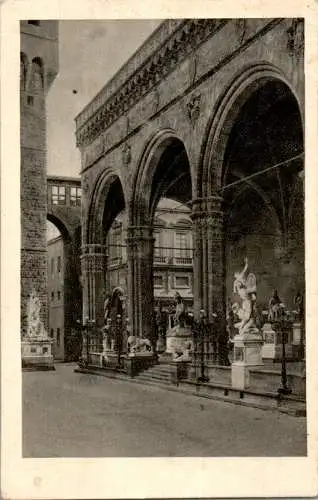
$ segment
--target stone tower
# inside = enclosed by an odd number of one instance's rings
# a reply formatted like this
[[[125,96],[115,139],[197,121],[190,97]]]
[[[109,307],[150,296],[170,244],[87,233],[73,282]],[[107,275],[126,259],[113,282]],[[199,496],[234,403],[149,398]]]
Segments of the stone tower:
[[[20,28],[21,39],[20,52],[20,106],[21,120],[20,125],[21,157],[20,189],[21,207],[21,329],[22,337],[27,331],[27,305],[28,299],[33,289],[40,300],[41,306],[40,316],[45,328],[47,327],[47,265],[46,242],[47,196],[46,143],[46,97],[52,83],[58,73],[58,21],[21,21]]]

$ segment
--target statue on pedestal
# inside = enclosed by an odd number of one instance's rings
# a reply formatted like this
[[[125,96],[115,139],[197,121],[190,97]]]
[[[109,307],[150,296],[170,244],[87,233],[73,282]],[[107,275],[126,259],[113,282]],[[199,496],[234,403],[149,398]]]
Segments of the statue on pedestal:
[[[276,291],[275,289],[273,295],[269,300],[268,307],[269,311],[268,316],[268,320],[269,322],[276,321],[279,319],[281,308],[281,301],[278,295],[277,289]]]
[[[245,257],[245,264],[243,270],[234,274],[235,278],[233,289],[234,293],[238,294],[241,300],[241,305],[234,303],[232,307],[233,312],[238,316],[241,321],[233,326],[239,330],[239,335],[244,335],[248,333],[254,333],[259,330],[256,327],[256,280],[255,275],[250,273],[247,277],[248,259]]]
[[[183,326],[184,323],[185,309],[183,300],[179,292],[176,292],[175,296],[176,306],[176,310],[174,320],[174,324],[176,325]]]
[[[27,337],[31,337],[46,338],[47,336],[43,323],[40,318],[41,303],[34,289],[32,291],[29,298],[28,305],[28,318]]]

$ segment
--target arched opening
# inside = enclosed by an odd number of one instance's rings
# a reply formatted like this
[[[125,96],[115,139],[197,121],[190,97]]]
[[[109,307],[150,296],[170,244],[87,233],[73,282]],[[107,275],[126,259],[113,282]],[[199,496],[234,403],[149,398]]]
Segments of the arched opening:
[[[104,172],[97,182],[90,213],[88,228],[88,249],[92,248],[92,254],[87,253],[87,259],[94,258],[94,264],[87,260],[88,272],[86,296],[88,316],[95,319],[96,324],[100,327],[91,338],[89,349],[91,358],[100,357],[105,348],[110,351],[109,356],[116,352],[116,356],[123,352],[125,329],[125,303],[127,292],[127,263],[125,259],[126,252],[125,245],[125,227],[123,223],[125,219],[125,197],[120,179],[115,173]],[[107,334],[104,340],[107,344],[103,346],[103,338],[102,333],[107,326]]]
[[[289,87],[280,80],[263,81],[242,106],[230,130],[223,160],[222,183],[220,192],[224,201],[225,227],[226,297],[231,299],[234,271],[241,268],[245,256],[248,256],[250,270],[257,276],[257,296],[260,309],[267,309],[269,299],[275,290],[288,309],[294,308],[293,299],[298,292],[304,292],[304,207],[303,188],[300,175],[303,170],[303,137],[301,117],[298,104]]]
[[[142,336],[150,338],[154,346],[161,330],[163,337],[167,329],[172,326],[167,317],[172,316],[176,306],[176,296],[178,292],[191,310],[193,305],[193,292],[192,227],[190,216],[190,203],[192,199],[192,185],[189,161],[183,142],[172,133],[163,131],[151,141],[143,156],[135,184],[135,190],[131,216],[131,224],[136,230],[136,255],[134,267],[132,271],[134,283],[133,310],[137,320],[134,324],[134,329]],[[161,349],[165,349],[161,341]]]
[[[77,228],[71,238],[70,233],[64,223],[58,218],[52,214],[47,213],[47,253],[48,287],[47,291],[48,297],[48,332],[50,337],[54,339],[53,350],[53,354],[55,359],[67,361],[77,360],[80,354],[80,349],[81,341],[80,337],[79,324],[82,314],[82,296],[80,270],[80,264],[81,228]]]
[[[193,313],[193,245],[191,211],[188,205],[162,195],[158,202],[154,214],[153,226],[154,232],[153,271],[153,292],[156,334],[158,338],[157,347],[159,351],[164,351],[167,347],[166,335],[176,324],[176,293],[182,298],[185,310],[189,313]]]

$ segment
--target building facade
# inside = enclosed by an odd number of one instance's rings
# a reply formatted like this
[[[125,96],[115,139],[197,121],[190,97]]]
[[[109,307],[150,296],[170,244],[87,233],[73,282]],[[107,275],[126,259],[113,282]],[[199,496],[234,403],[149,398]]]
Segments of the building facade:
[[[164,311],[168,316],[172,316],[175,308],[175,297],[176,293],[180,294],[188,311],[192,313],[193,307],[193,252],[191,210],[187,207],[175,201],[164,199],[158,206],[155,214],[154,227],[153,279],[154,308],[155,312]],[[121,213],[114,221],[107,237],[106,243],[108,258],[107,282],[110,292],[118,286],[127,291],[128,279],[128,265],[126,241],[127,237],[127,213]]]
[[[45,102],[48,91],[58,72],[58,23],[54,21],[39,21],[20,21],[21,43],[20,72],[21,146],[21,280],[21,331],[22,337],[27,331],[27,306],[30,295],[33,289],[41,304],[40,317],[46,329],[47,327],[47,265],[46,242],[47,196],[46,147],[46,113]]]
[[[77,359],[78,355],[79,333],[79,326],[82,314],[82,299],[80,257],[81,247],[81,183],[79,178],[57,176],[47,176],[47,218],[59,231],[60,237],[51,239],[48,243],[48,298],[49,308],[48,327],[55,340],[54,354],[57,359],[70,360]]]
[[[76,137],[82,160],[82,241],[83,319],[103,325],[103,302],[109,265],[106,241],[112,223],[123,209],[127,210],[127,312],[135,335],[153,338],[155,329],[153,310],[154,302],[153,259],[156,225],[154,215],[160,199],[166,197],[187,204],[191,209],[193,236],[193,294],[195,317],[203,307],[211,321],[216,313],[218,319],[214,332],[219,347],[220,363],[224,362],[227,341],[226,324],[226,304],[232,293],[233,273],[243,267],[244,257],[248,258],[249,270],[257,276],[258,302],[266,307],[269,298],[276,289],[282,301],[291,308],[297,291],[304,292],[305,282],[304,259],[304,206],[303,179],[304,157],[304,67],[303,62],[304,24],[302,19],[193,19],[164,21],[110,81],[76,118]]]
[[[65,340],[64,317],[64,264],[63,239],[61,235],[48,241],[47,255],[48,261],[48,330],[51,338],[54,339],[53,350],[53,355],[55,359],[64,360],[65,352],[64,342]]]

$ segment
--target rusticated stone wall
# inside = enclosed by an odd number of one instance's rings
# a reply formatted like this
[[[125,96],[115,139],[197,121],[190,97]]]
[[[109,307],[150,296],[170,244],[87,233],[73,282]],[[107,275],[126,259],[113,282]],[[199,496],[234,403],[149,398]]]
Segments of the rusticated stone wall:
[[[57,73],[58,63],[57,21],[40,21],[38,26],[31,24],[27,21],[21,21],[21,62],[20,85],[21,121],[21,331],[22,337],[27,331],[27,305],[29,296],[33,287],[41,302],[41,319],[47,330],[47,266],[46,243],[47,197],[46,164],[46,127],[45,98],[51,84]]]

